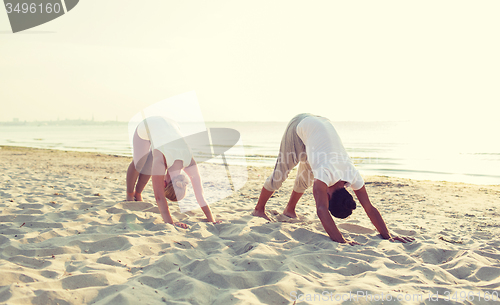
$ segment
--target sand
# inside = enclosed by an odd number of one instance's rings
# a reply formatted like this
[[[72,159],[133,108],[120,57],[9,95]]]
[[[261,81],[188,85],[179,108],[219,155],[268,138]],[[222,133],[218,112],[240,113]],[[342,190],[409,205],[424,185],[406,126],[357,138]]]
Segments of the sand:
[[[173,216],[189,225],[187,230],[163,223],[155,205],[152,188],[149,184],[144,193],[144,202],[125,202],[125,172],[130,158],[95,154],[22,148],[2,147],[0,151],[0,303],[7,304],[343,304],[494,304],[483,299],[500,294],[499,205],[500,187],[379,177],[365,177],[368,193],[393,233],[411,236],[417,240],[409,244],[392,243],[380,237],[359,205],[350,218],[336,221],[344,235],[362,244],[357,246],[338,244],[329,239],[317,218],[311,189],[306,192],[297,207],[298,220],[280,215],[291,191],[293,179],[288,179],[267,205],[276,222],[250,216],[269,168],[248,167],[248,183],[230,197],[211,205],[212,211],[224,223],[214,224],[205,222],[201,209],[181,214],[176,204],[171,205]]]

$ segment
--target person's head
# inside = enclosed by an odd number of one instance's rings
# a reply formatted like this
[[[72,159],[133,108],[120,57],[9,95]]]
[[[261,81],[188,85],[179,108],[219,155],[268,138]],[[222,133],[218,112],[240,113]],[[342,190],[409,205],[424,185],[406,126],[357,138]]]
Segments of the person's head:
[[[331,214],[335,217],[343,219],[351,215],[353,210],[356,208],[356,204],[351,194],[343,187],[341,187],[333,192],[331,196],[329,202],[329,210]]]
[[[169,180],[166,185],[164,192],[166,198],[172,201],[177,201],[182,200],[185,196],[188,182],[188,178],[183,174],[180,174],[170,179]]]

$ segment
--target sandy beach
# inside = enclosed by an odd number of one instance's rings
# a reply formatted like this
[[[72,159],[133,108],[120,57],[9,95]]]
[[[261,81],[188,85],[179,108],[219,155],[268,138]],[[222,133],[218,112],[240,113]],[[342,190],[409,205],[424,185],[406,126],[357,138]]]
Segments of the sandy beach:
[[[211,205],[214,215],[224,222],[219,224],[206,223],[200,209],[182,214],[176,204],[171,204],[172,215],[190,226],[186,230],[163,223],[155,204],[152,188],[148,185],[144,193],[144,202],[125,202],[125,173],[131,158],[97,154],[8,147],[0,147],[0,304],[364,304],[494,304],[500,293],[500,186],[484,186],[445,182],[423,181],[375,176],[364,176],[371,201],[380,211],[392,233],[411,236],[417,240],[407,244],[389,242],[380,237],[359,204],[351,217],[345,220],[335,220],[345,236],[362,244],[357,246],[339,244],[329,239],[316,215],[315,205],[311,189],[306,192],[297,207],[298,220],[281,215],[293,185],[294,172],[266,206],[276,222],[250,216],[264,181],[273,169],[261,167],[248,167],[248,182],[231,196]]]

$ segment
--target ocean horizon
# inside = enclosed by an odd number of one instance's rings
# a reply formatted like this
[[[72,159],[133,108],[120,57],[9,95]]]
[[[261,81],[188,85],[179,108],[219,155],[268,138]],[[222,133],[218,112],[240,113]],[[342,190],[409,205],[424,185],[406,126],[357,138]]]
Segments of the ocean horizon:
[[[380,175],[425,180],[460,182],[489,185],[500,184],[500,175],[494,169],[500,168],[500,153],[496,146],[486,145],[452,145],[435,137],[422,137],[423,132],[410,122],[398,122],[383,121],[379,122],[332,122],[340,136],[347,151],[362,175]],[[60,121],[30,122],[0,122],[0,145],[100,153],[132,157],[127,122],[109,121],[59,120]],[[233,163],[260,166],[274,166],[282,135],[288,122],[206,122],[207,128],[232,128],[239,132],[244,155],[226,155]]]

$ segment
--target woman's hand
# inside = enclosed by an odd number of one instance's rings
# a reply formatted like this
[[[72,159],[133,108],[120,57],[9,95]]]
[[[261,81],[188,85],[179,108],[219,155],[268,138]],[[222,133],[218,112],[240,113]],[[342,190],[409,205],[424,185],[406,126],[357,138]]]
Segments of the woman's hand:
[[[356,245],[360,245],[360,243],[356,242],[356,241],[344,239],[343,241],[335,241],[342,244],[350,245],[351,246]]]
[[[387,240],[394,242],[399,241],[403,243],[411,242],[415,240],[415,238],[406,236],[393,236]]]
[[[188,225],[184,223],[178,222],[174,222],[173,225],[181,228],[186,229],[188,228]]]
[[[346,240],[346,243],[352,246],[355,245],[361,245],[361,244],[355,241],[350,240]]]

